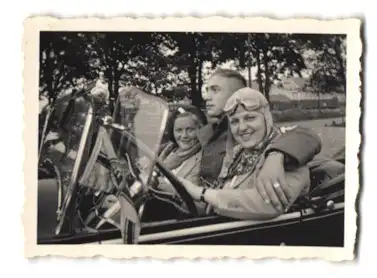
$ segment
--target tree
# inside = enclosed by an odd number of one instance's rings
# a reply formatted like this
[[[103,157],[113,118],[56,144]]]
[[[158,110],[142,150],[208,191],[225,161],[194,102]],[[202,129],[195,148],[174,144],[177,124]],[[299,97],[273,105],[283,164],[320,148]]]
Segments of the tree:
[[[142,77],[136,75],[135,68],[135,63],[141,62],[148,57],[148,49],[153,47],[155,44],[151,33],[132,32],[128,33],[118,32],[109,32],[103,33],[96,32],[94,33],[81,33],[80,36],[86,44],[86,53],[90,58],[90,65],[93,70],[98,73],[102,71],[108,81],[110,94],[110,109],[112,109],[113,101],[117,98],[121,77],[123,82],[134,84],[134,83],[139,84],[137,79]]]
[[[336,92],[341,93],[346,93],[346,35],[317,35],[306,35],[302,36],[305,46],[309,49],[313,50],[314,53],[311,58],[311,85],[317,92],[326,93]]]
[[[152,94],[161,94],[166,93],[169,91],[173,92],[172,89],[178,86],[183,86],[187,85],[187,76],[182,74],[182,70],[175,62],[176,57],[174,55],[166,45],[168,37],[163,34],[157,33],[151,33],[151,43],[147,45],[141,46],[144,54],[136,59],[132,58],[126,67],[133,72],[133,76],[126,84],[135,85]]]
[[[163,42],[164,47],[174,52],[170,61],[170,63],[176,65],[176,72],[183,71],[187,73],[188,80],[186,84],[190,86],[189,95],[192,101],[192,104],[199,107],[203,102],[201,94],[201,89],[203,85],[203,64],[207,61],[211,61],[214,66],[218,63],[219,60],[215,53],[218,49],[218,43],[220,39],[220,34],[204,33],[188,33],[167,33]],[[181,82],[184,87],[184,82]]]
[[[297,43],[291,34],[265,33],[257,33],[245,34],[229,34],[227,37],[228,40],[227,44],[232,45],[234,49],[229,47],[222,49],[221,54],[237,60],[240,68],[249,68],[249,79],[251,79],[250,67],[257,67],[257,82],[260,90],[269,100],[269,94],[271,87],[274,82],[279,81],[281,76],[294,75],[301,76],[301,70],[307,68]]]
[[[39,81],[40,93],[45,94],[52,100],[56,98],[61,92],[71,87],[75,86],[78,78],[88,76],[90,69],[88,63],[86,63],[87,58],[82,47],[81,40],[75,32],[40,32],[40,44],[39,61],[40,68]]]

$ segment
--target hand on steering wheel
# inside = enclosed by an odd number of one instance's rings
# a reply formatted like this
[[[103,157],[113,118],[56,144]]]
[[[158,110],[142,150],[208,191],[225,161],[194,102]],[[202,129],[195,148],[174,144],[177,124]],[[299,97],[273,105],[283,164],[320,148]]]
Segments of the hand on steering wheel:
[[[192,191],[190,187],[194,188],[196,186],[192,184],[192,183],[177,176],[170,170],[158,159],[156,161],[156,165],[159,170],[169,181],[175,189],[180,198],[186,205],[192,216],[196,216],[198,215],[198,211],[193,198],[190,191]],[[189,185],[191,184],[192,186]],[[187,189],[190,188],[189,190]]]
[[[178,177],[179,180],[194,200],[198,200],[200,199],[203,188],[194,184],[190,181],[180,177]]]

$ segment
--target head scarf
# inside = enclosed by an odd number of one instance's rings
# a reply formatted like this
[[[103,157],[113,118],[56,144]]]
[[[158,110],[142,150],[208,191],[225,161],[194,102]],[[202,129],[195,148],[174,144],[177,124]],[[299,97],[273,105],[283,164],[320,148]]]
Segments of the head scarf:
[[[249,87],[245,87],[237,91],[229,98],[224,107],[224,111],[226,114],[228,116],[234,113],[240,105],[244,107],[244,109],[251,112],[254,111],[264,115],[266,130],[266,134],[264,140],[270,134],[274,127],[273,118],[271,113],[269,104],[267,100],[262,93]],[[229,138],[233,146],[238,144],[234,141],[229,129]]]
[[[262,156],[265,150],[271,141],[279,133],[278,128],[274,127],[273,119],[267,99],[260,92],[248,87],[245,87],[235,92],[228,100],[224,108],[225,115],[230,115],[236,111],[240,104],[246,111],[254,111],[262,114],[265,120],[266,133],[262,141],[251,149],[246,150],[239,144],[235,140],[228,127],[228,137],[226,145],[226,154],[223,163],[222,169],[219,176],[220,181],[234,176],[253,172],[258,162]]]

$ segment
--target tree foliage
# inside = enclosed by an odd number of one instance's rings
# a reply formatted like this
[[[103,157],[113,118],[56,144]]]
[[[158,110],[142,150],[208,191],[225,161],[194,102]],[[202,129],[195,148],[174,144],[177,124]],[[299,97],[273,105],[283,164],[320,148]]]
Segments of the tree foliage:
[[[269,99],[269,94],[271,87],[275,80],[280,80],[280,76],[288,73],[289,76],[297,75],[301,77],[301,70],[305,69],[306,67],[304,60],[299,50],[296,46],[296,41],[292,39],[290,34],[255,34],[252,42],[253,56],[255,57],[257,68],[257,81],[259,86],[259,90]]]
[[[322,92],[345,90],[346,67],[345,62],[345,37],[332,35],[273,34],[261,33],[185,33],[181,32],[171,33],[136,32],[41,32],[40,43],[40,84],[41,92],[47,92],[51,99],[59,93],[75,85],[80,76],[92,81],[98,77],[99,72],[103,71],[109,86],[111,100],[116,98],[120,84],[134,85],[152,94],[157,94],[171,100],[189,97],[194,105],[198,106],[202,104],[201,90],[206,72],[205,64],[210,63],[210,72],[223,63],[233,61],[238,69],[243,70],[249,69],[251,78],[251,68],[256,71],[256,80],[260,90],[268,99],[271,86],[283,77],[292,76],[301,76],[303,69],[311,71],[311,84],[314,89]],[[312,55],[307,55],[307,51],[312,51]]]
[[[303,35],[305,48],[313,50],[312,55],[308,59],[312,65],[312,69],[310,81],[311,85],[316,92],[331,93],[331,92],[344,93],[346,92],[346,35],[329,35],[317,34],[315,35]]]
[[[62,91],[76,85],[76,80],[81,77],[85,77],[90,78],[90,74],[91,70],[89,66],[85,61],[85,52],[82,41],[79,37],[77,33],[65,32],[40,32],[40,41],[39,64],[40,68],[39,81],[40,93],[47,95],[50,99],[54,99]]]

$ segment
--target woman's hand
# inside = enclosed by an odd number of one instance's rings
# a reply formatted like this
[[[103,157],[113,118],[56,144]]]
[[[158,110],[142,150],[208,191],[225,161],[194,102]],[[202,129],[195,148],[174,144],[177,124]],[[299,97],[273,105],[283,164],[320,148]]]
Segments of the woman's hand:
[[[201,195],[202,193],[203,187],[198,186],[194,184],[190,181],[180,177],[178,177],[179,180],[193,199],[197,201],[200,200]]]
[[[267,157],[257,178],[256,188],[261,196],[262,196],[266,203],[271,204],[279,211],[284,210],[288,208],[290,202],[284,191],[287,185],[284,166],[284,154],[277,152],[271,152]]]

